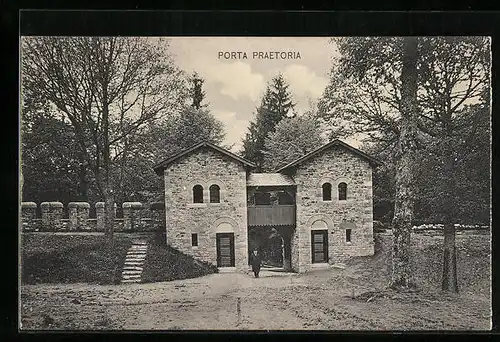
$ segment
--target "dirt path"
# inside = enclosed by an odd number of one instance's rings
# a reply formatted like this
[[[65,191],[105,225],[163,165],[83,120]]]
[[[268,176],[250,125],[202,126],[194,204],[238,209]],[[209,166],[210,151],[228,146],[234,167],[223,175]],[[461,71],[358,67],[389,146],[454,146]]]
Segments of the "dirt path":
[[[352,291],[356,294],[374,290],[372,286],[358,278],[353,271],[332,268],[300,275],[263,271],[261,278],[256,279],[247,274],[214,274],[200,278],[151,284],[132,284],[103,286],[82,284],[54,285],[31,285],[22,287],[22,321],[24,329],[158,329],[162,330],[183,329],[223,329],[282,330],[298,329],[331,330],[374,330],[439,329],[467,330],[490,329],[489,304],[486,297],[473,297],[465,295],[453,297],[419,293],[376,298],[370,301],[351,299]],[[237,302],[240,297],[240,314],[238,318]]]

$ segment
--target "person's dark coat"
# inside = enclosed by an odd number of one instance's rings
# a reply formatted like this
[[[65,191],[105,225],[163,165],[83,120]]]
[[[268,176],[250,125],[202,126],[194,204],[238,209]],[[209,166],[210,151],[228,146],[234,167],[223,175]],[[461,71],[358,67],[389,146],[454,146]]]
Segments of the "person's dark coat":
[[[260,270],[261,266],[262,259],[259,253],[256,255],[252,254],[251,265],[252,265],[252,269],[253,271]]]

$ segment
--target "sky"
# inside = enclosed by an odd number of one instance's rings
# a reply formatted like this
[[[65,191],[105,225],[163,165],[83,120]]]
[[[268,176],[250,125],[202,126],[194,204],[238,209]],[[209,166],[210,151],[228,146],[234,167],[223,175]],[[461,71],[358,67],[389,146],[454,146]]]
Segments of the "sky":
[[[255,110],[259,105],[267,84],[274,76],[281,72],[289,84],[296,110],[300,115],[319,99],[328,83],[328,77],[336,47],[329,43],[330,38],[324,37],[172,37],[169,50],[177,66],[190,74],[195,71],[205,80],[204,87],[206,94],[205,101],[209,106],[211,113],[225,124],[226,132],[225,144],[233,145],[232,152],[239,151],[250,121],[254,119]],[[270,59],[259,58],[270,52],[284,52],[287,58]],[[246,53],[246,60],[243,53]]]

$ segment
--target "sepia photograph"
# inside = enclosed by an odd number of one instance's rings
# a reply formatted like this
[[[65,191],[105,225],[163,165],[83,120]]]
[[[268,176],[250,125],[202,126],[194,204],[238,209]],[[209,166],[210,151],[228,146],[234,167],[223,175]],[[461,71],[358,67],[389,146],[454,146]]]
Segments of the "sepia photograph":
[[[232,330],[297,331],[485,331],[492,330],[491,185],[491,38],[486,36],[338,36],[326,37],[132,36],[25,36],[19,39],[19,138],[19,329],[23,331]]]

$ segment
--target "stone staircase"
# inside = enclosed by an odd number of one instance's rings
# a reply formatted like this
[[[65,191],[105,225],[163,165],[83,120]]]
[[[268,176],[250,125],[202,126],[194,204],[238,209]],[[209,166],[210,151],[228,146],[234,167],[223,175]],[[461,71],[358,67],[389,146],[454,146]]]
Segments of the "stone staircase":
[[[147,250],[147,242],[140,240],[136,240],[138,241],[133,241],[132,245],[128,251],[125,261],[122,273],[122,278],[121,283],[140,283],[144,264],[146,258]]]

